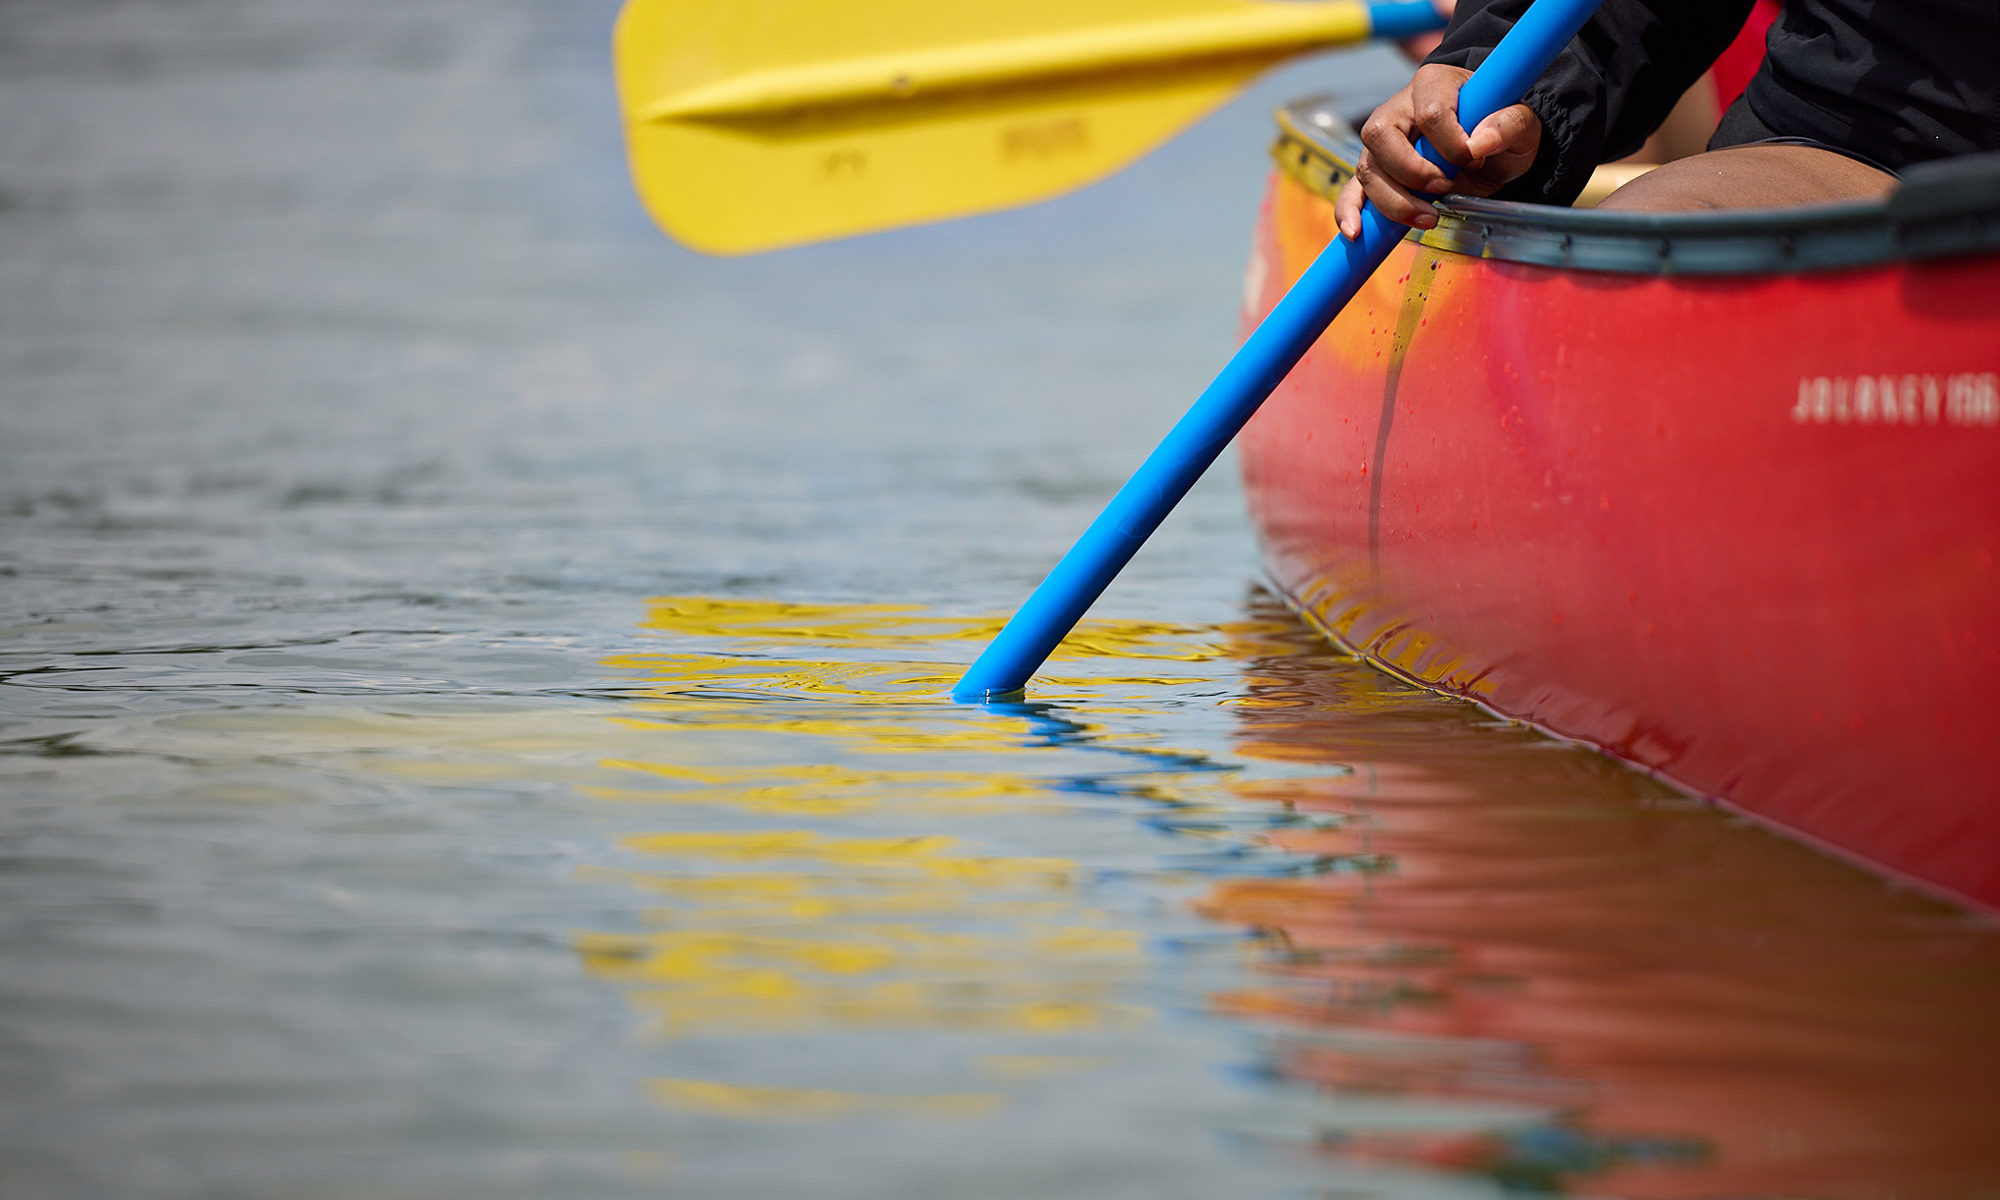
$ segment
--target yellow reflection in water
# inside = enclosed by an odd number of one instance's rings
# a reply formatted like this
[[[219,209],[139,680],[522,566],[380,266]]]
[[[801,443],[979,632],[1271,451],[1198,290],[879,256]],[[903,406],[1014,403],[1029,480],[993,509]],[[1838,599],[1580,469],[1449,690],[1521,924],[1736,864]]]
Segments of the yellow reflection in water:
[[[1135,933],[1076,921],[1059,925],[1030,924],[1018,910],[1001,909],[1012,925],[1006,936],[976,935],[936,925],[976,910],[990,919],[996,909],[967,901],[983,892],[1066,892],[1077,867],[1061,859],[958,854],[959,839],[943,835],[879,838],[826,836],[812,830],[776,830],[642,834],[622,839],[629,850],[675,860],[679,871],[658,875],[657,887],[691,901],[668,917],[682,927],[661,933],[584,935],[577,942],[588,971],[628,987],[634,1004],[655,1016],[662,1034],[794,1031],[817,1028],[965,1029],[1047,1034],[1129,1025],[1140,1013],[1118,999],[1119,983],[1140,957]],[[777,862],[793,865],[790,872],[696,873]],[[890,924],[880,921],[886,902],[897,902],[911,921]],[[720,908],[703,902],[719,898],[734,902]],[[866,911],[878,918],[869,924],[855,920]]]
[[[827,764],[741,768],[691,767],[667,763],[606,758],[599,764],[607,769],[640,773],[677,786],[644,788],[591,787],[587,792],[600,798],[670,803],[724,805],[748,811],[778,814],[842,814],[872,810],[891,800],[933,806],[948,803],[962,813],[988,802],[1018,803],[1038,795],[1040,790],[1016,778],[966,771],[932,771],[883,768],[864,770]]]
[[[619,654],[604,663],[641,681],[615,726],[637,740],[634,748],[597,764],[624,779],[588,792],[676,815],[670,828],[632,831],[616,841],[631,865],[590,867],[585,876],[662,896],[649,930],[580,932],[574,943],[587,972],[619,986],[660,1036],[672,1039],[889,1031],[968,1035],[963,1067],[986,1082],[1019,1082],[1103,1064],[1101,1056],[1053,1054],[1042,1040],[1130,1028],[1149,1014],[1131,995],[1144,959],[1138,935],[1077,901],[1078,864],[1065,858],[999,853],[981,837],[982,821],[1018,815],[1062,781],[1044,750],[1052,735],[1030,715],[951,704],[944,697],[974,643],[993,636],[998,621],[945,619],[905,605],[822,605],[672,596],[650,602],[642,630],[674,643],[659,652]],[[757,1080],[665,1078],[651,1085],[662,1104],[744,1119],[987,1113],[1005,1097],[913,1089],[909,1095]],[[1098,621],[1066,651],[1067,658],[1137,657],[1194,664],[1216,657],[1219,631],[1151,623]],[[1147,744],[1070,721],[1061,735],[1150,754]],[[1055,691],[1131,685],[1083,676],[1044,680]],[[998,1053],[993,1038],[1030,1038],[1031,1053]],[[1169,792],[1174,772],[1159,771],[1150,787]]]
[[[667,854],[688,854],[730,859],[807,858],[822,862],[850,863],[859,866],[902,865],[912,860],[932,857],[951,845],[952,839],[938,836],[879,839],[829,839],[807,829],[742,833],[671,833],[629,836],[623,839],[624,845],[643,852]]]
[[[902,1116],[961,1118],[985,1115],[1003,1104],[1004,1097],[996,1094],[896,1095],[795,1087],[754,1086],[693,1079],[665,1078],[648,1082],[652,1093],[662,1104],[740,1118],[771,1119]]]
[[[1067,859],[947,855],[942,852],[955,842],[944,836],[867,839],[832,839],[806,829],[718,833],[679,833],[634,835],[621,839],[624,845],[641,852],[740,861],[782,859],[836,865],[851,873],[874,869],[973,883],[990,883],[1027,879],[1058,888],[1067,887],[1076,869]]]
[[[921,606],[878,604],[823,605],[710,597],[661,597],[650,600],[642,629],[695,637],[734,637],[753,644],[834,644],[850,650],[930,649],[946,643],[986,642],[999,632],[1004,618],[950,618],[928,614]],[[1101,657],[1199,662],[1237,656],[1242,640],[1269,633],[1274,622],[1241,622],[1218,627],[1182,625],[1155,621],[1087,619],[1056,649],[1053,659]],[[956,678],[956,669],[944,678],[947,685]],[[853,666],[850,659],[836,665]]]
[[[999,896],[951,881],[832,878],[811,875],[733,873],[725,876],[693,877],[591,866],[578,871],[581,879],[620,884],[673,897],[690,908],[674,907],[650,911],[646,916],[659,924],[687,918],[696,904],[703,920],[732,927],[845,919],[901,916],[964,919],[977,915],[989,919],[1052,921],[1080,911],[1073,900]]]
[[[848,1028],[1009,1030],[1042,1034],[1130,1025],[1142,1011],[1117,999],[1121,983],[1139,956],[1138,943],[1128,931],[1084,926],[1020,926],[1005,936],[946,932],[919,924],[868,924],[807,917],[786,923],[758,925],[771,914],[739,908],[730,915],[745,928],[721,928],[708,912],[704,928],[630,934],[585,934],[575,943],[590,973],[628,987],[634,1004],[656,1017],[659,1031],[673,1037],[693,1032],[767,1032]]]

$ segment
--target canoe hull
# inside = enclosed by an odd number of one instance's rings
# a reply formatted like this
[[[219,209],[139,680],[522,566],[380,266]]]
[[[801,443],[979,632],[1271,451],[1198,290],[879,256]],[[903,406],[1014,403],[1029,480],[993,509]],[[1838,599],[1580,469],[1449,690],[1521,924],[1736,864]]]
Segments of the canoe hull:
[[[1689,789],[1983,908],[2000,909],[2000,713],[1991,696],[2000,642],[2000,255],[1802,273],[1705,277],[1584,271],[1475,257],[1405,241],[1246,430],[1241,449],[1250,505],[1274,582],[1299,608],[1338,639],[1397,673],[1605,750]],[[1265,312],[1335,231],[1324,192],[1283,171],[1274,176],[1251,264],[1250,317]]]

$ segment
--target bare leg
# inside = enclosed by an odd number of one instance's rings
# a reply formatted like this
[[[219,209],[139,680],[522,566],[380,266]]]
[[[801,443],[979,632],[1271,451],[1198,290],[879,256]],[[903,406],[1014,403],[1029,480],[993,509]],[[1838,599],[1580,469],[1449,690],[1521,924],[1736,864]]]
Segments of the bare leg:
[[[1896,186],[1892,175],[1830,151],[1807,146],[1763,144],[1739,146],[1703,153],[1662,165],[1620,188],[1603,201],[1598,208],[1650,211],[1794,206],[1884,196]]]

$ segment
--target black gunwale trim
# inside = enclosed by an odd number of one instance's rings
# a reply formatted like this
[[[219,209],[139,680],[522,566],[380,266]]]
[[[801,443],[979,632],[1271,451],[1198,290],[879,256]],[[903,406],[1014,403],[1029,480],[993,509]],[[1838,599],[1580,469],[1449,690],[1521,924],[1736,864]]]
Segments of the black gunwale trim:
[[[2000,153],[1913,167],[1888,199],[1790,208],[1668,213],[1613,212],[1468,198],[1439,203],[1440,225],[1412,237],[1425,246],[1471,256],[1548,266],[1632,274],[1708,276],[1804,272],[1874,265],[1905,260],[2000,251]],[[1362,146],[1352,125],[1340,116],[1333,97],[1315,96],[1286,105],[1275,114],[1281,132],[1272,153],[1282,169],[1306,187],[1330,199],[1351,172]]]

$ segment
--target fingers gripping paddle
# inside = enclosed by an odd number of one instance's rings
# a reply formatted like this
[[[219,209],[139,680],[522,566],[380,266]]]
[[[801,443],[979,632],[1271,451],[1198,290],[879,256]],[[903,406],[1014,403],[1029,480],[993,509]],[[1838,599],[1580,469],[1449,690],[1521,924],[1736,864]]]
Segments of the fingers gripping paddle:
[[[953,689],[954,698],[973,701],[1017,693],[1065,635],[1408,231],[1368,205],[1363,208],[1361,236],[1353,241],[1336,237],[1283,297],[1205,391],[1011,619]],[[1602,0],[1536,0],[1461,88],[1458,119],[1468,131],[1493,113],[1518,101],[1584,24]],[[1457,170],[1421,140],[1416,148],[1450,175]]]
[[[1426,31],[1443,23],[1428,0],[1010,0],[976,3],[929,0],[629,0],[618,21],[613,55],[632,171],[641,199],[658,222],[690,247],[714,253],[743,253],[1007,207],[1048,198],[1112,173],[1230,98],[1265,69],[1300,52]]]

